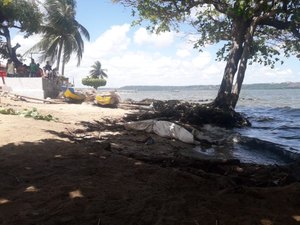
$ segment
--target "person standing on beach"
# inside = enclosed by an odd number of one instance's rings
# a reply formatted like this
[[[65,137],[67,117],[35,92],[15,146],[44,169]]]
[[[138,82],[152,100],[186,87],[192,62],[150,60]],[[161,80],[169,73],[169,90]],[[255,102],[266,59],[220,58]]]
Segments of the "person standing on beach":
[[[15,67],[13,61],[10,59],[8,59],[6,67],[7,77],[14,77],[15,75]]]
[[[36,77],[42,77],[43,75],[43,71],[40,67],[40,65],[41,64],[37,63],[37,68]]]
[[[46,61],[46,64],[43,69],[44,69],[44,72],[46,77],[49,78],[51,77],[53,70],[52,72],[52,68],[49,62],[50,61]]]
[[[30,72],[29,76],[32,77],[36,77],[38,68],[36,63],[35,62],[33,58],[31,58],[31,62],[29,66]]]

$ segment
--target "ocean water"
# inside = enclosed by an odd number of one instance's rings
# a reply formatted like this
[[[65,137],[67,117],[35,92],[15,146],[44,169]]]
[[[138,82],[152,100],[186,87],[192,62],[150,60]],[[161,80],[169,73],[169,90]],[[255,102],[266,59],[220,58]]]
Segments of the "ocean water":
[[[228,145],[215,147],[210,149],[202,149],[197,146],[194,150],[194,154],[216,157],[237,158],[244,162],[252,163],[275,164],[282,164],[289,163],[296,159],[300,159],[300,89],[268,89],[266,90],[242,90],[236,110],[245,114],[247,118],[251,121],[252,126],[247,128],[228,130],[224,130],[223,135],[232,138],[233,141],[228,140]],[[176,90],[172,91],[118,91],[122,100],[129,99],[137,101],[145,99],[170,100],[180,100],[203,103],[213,100],[217,94],[217,90]]]

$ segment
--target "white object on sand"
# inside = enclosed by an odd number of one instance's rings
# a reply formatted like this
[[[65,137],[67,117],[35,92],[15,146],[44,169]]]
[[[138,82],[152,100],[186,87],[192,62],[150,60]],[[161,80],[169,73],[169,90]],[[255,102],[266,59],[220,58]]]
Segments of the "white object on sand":
[[[193,134],[180,125],[167,121],[146,120],[142,121],[130,122],[124,125],[126,129],[145,131],[149,133],[154,133],[162,137],[168,137],[176,139],[186,143],[194,144],[195,142]]]

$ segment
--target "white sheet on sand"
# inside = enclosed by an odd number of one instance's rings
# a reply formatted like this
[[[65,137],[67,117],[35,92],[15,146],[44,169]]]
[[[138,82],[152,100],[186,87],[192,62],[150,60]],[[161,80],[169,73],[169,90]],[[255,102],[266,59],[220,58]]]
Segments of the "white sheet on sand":
[[[183,127],[177,124],[167,121],[147,120],[142,120],[144,121],[129,122],[125,124],[125,128],[131,130],[129,129],[134,130],[145,131],[149,133],[154,133],[162,137],[167,137],[176,139],[181,141],[185,143],[189,143],[191,144],[195,143],[194,137],[192,133],[187,130]]]

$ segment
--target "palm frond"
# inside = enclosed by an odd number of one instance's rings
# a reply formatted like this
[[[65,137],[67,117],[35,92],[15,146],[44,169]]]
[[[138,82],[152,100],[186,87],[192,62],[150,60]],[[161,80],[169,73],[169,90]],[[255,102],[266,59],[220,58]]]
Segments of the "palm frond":
[[[89,41],[90,41],[90,36],[88,31],[85,27],[78,23],[78,28],[81,34],[83,34],[85,38]]]
[[[92,67],[92,71],[91,69],[89,73],[92,78],[99,78],[99,76],[102,80],[105,76],[107,78],[108,76],[104,71],[102,68],[102,66],[100,62],[101,61],[97,61],[90,67]]]
[[[41,32],[44,36],[41,41],[31,48],[28,52],[33,51],[40,51],[42,54],[42,59],[51,58],[52,62],[61,58],[59,48],[62,42],[63,44],[63,51],[62,51],[64,63],[69,62],[72,54],[76,52],[77,62],[77,66],[79,66],[83,56],[84,48],[84,42],[81,36],[83,36],[88,40],[90,40],[90,35],[86,28],[79,23],[75,18],[76,12],[76,0],[47,0],[45,3],[45,7],[47,14],[45,21],[41,29]]]

